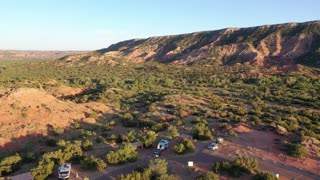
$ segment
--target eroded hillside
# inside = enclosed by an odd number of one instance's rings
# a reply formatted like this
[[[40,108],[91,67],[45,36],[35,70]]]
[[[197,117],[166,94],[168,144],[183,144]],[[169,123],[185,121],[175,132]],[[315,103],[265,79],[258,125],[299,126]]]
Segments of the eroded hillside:
[[[64,58],[68,63],[80,61],[83,62],[103,62],[105,59],[108,64],[112,59],[119,58],[126,59],[135,62],[155,61],[164,63],[185,64],[201,63],[206,64],[211,64],[230,65],[239,63],[262,66],[300,64],[316,66],[320,66],[320,21],[302,23],[293,23],[245,28],[230,28],[219,30],[169,36],[152,37],[145,39],[136,39],[120,42],[109,47],[89,54],[78,56],[71,56]]]

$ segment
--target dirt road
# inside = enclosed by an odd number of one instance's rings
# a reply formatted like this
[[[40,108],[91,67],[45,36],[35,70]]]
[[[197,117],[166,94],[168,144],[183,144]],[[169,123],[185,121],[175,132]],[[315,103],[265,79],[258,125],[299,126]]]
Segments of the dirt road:
[[[177,155],[173,154],[171,150],[166,151],[162,154],[160,158],[166,159],[169,163],[172,169],[170,170],[173,171],[183,179],[195,179],[191,176],[187,166],[188,161],[193,161],[194,167],[199,171],[205,172],[211,170],[212,165],[216,162],[225,161],[233,161],[237,157],[236,155],[228,154],[222,148],[216,151],[205,149],[205,147],[209,142],[195,142],[196,147],[197,151],[191,154],[181,155]],[[279,163],[274,162],[266,159],[254,157],[259,161],[259,170],[265,171],[274,174],[279,174],[281,179],[301,179],[305,180],[312,179],[320,179],[320,175],[315,174],[302,169],[300,169],[290,166]],[[153,159],[152,154],[152,149],[147,149],[142,152],[137,162],[123,165],[119,166],[110,166],[103,172],[98,173],[93,176],[89,177],[90,179],[99,180],[115,179],[121,174],[125,174],[129,173],[134,170],[139,166],[143,167],[147,166],[150,160]]]

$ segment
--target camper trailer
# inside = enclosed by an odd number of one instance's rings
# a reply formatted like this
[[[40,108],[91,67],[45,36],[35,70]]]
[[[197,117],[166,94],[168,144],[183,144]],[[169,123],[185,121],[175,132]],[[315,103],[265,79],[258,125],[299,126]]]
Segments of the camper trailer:
[[[59,177],[57,178],[62,179],[68,179],[70,177],[71,169],[71,163],[64,163],[66,164],[62,164],[58,169],[58,175]]]
[[[162,140],[158,143],[157,148],[157,149],[161,151],[166,149],[166,147],[167,149],[169,145],[169,141],[167,140]]]

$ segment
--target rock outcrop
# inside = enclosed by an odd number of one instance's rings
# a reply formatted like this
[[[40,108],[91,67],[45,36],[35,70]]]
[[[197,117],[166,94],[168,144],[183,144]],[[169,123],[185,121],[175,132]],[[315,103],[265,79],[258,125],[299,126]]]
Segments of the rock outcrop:
[[[288,132],[286,128],[279,125],[277,125],[276,128],[276,132],[280,135],[287,135]]]

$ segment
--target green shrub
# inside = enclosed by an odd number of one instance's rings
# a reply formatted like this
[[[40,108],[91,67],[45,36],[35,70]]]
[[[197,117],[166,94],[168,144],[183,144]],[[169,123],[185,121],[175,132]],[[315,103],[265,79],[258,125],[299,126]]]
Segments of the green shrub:
[[[37,160],[37,154],[34,152],[27,152],[21,155],[23,155],[23,162],[28,163],[33,162]]]
[[[262,172],[261,171],[257,172],[253,177],[253,180],[277,180],[278,178],[271,174],[266,172]]]
[[[195,147],[192,141],[187,139],[184,139],[182,142],[174,146],[174,152],[178,154],[183,154],[187,153],[194,152],[195,148]]]
[[[122,142],[122,138],[121,135],[112,134],[106,138],[109,142],[117,143],[121,143]]]
[[[297,158],[302,158],[306,157],[307,153],[304,147],[300,144],[288,144],[287,147],[287,154],[290,156]]]
[[[153,120],[152,120],[149,118],[141,118],[143,119],[139,119],[138,124],[139,122],[139,128],[150,128],[155,125],[157,124],[157,122]]]
[[[98,136],[97,138],[96,136],[96,141],[97,143],[101,143],[105,141],[105,140],[102,136]]]
[[[87,170],[100,170],[100,171],[106,168],[107,166],[107,165],[102,159],[94,157],[95,156],[90,156],[89,158],[85,158],[85,159],[80,161],[80,165],[82,169]]]
[[[14,170],[18,169],[21,161],[22,161],[22,157],[18,154],[17,154],[10,156],[6,157],[0,161],[0,177],[3,174],[9,174],[13,172]]]
[[[157,123],[155,124],[150,128],[154,131],[157,132],[164,131],[162,130],[166,129],[167,126],[165,124],[161,123]]]
[[[140,171],[134,171],[126,175],[122,175],[122,174],[116,179],[121,180],[141,180],[154,179],[165,180],[163,179],[170,180],[178,180],[179,178],[175,176],[168,174],[168,170],[167,165],[168,167],[168,163],[166,160],[160,159],[156,159],[154,160],[150,160],[148,167],[143,169]]]
[[[68,142],[68,141],[63,140],[65,139],[61,139],[56,143],[58,146],[65,147]]]
[[[152,105],[151,103],[148,109],[149,112],[154,112],[156,109],[156,103],[152,103]]]
[[[195,151],[195,147],[192,141],[193,140],[185,139],[184,139],[182,143],[185,145],[187,151],[190,152],[194,152]]]
[[[129,162],[133,162],[137,160],[138,156],[138,154],[136,151],[136,147],[133,146],[129,143],[125,143],[124,142],[123,147],[116,151],[111,151],[106,155],[106,159],[107,163],[112,164],[121,164]]]
[[[86,140],[82,145],[82,149],[85,151],[89,151],[93,150],[93,142],[89,140]]]
[[[141,172],[134,171],[126,175],[120,174],[122,175],[118,176],[117,180],[142,180],[144,179],[141,173]],[[146,177],[145,179],[147,179]]]
[[[144,146],[148,148],[152,147],[152,146],[155,141],[157,137],[157,134],[153,131],[149,131],[146,133],[141,137],[141,141],[144,145]]]
[[[81,129],[82,127],[80,123],[73,123],[73,127],[76,129]]]
[[[194,133],[193,137],[196,139],[201,140],[210,140],[214,138],[211,132],[208,128],[206,124],[202,122],[195,124],[194,127]]]
[[[213,172],[218,173],[226,172],[227,173],[234,177],[239,177],[243,174],[241,173],[254,173],[256,170],[258,166],[258,162],[256,159],[248,157],[238,157],[233,163],[225,162],[218,162],[214,164],[212,168]]]
[[[219,180],[220,179],[219,175],[216,174],[210,171],[196,178],[198,180]]]
[[[53,160],[49,159],[41,159],[37,167],[32,169],[31,168],[31,173],[34,179],[35,180],[41,180],[45,179],[50,175],[52,174],[53,170],[54,164]]]
[[[198,117],[198,118],[195,119],[197,120],[192,120],[191,123],[194,124],[202,123],[203,124],[208,125],[208,124],[207,120],[202,117]]]
[[[133,116],[129,113],[125,113],[122,118],[124,119],[122,120],[133,120]]]
[[[217,173],[224,172],[229,172],[230,170],[231,168],[232,170],[232,164],[228,162],[216,162],[213,166],[212,168],[213,172]]]
[[[116,121],[114,120],[110,120],[112,121],[109,121],[105,124],[108,126],[115,126],[116,125]],[[130,119],[130,118],[129,117],[129,119]]]
[[[95,136],[96,134],[96,132],[88,130],[81,129],[80,132],[80,137],[82,138],[86,138],[91,136]]]
[[[258,165],[258,161],[256,159],[248,157],[245,157],[241,156],[243,157],[238,157],[233,163],[234,166],[239,168],[240,170],[250,173],[252,173],[257,169]]]
[[[174,125],[173,127],[172,125],[168,127],[168,132],[170,136],[175,137],[179,136],[180,135],[178,130]]]
[[[184,154],[186,150],[185,145],[181,143],[180,143],[174,146],[174,152],[178,154]]]
[[[133,114],[126,112],[128,113],[126,113],[121,117],[122,121],[122,125],[126,127],[136,127],[137,125],[137,121],[135,121],[133,116],[131,115]]]
[[[137,132],[134,130],[132,130],[128,132],[127,138],[128,142],[134,142],[136,140]]]
[[[55,127],[57,128],[53,128],[53,131],[54,135],[59,135],[64,133],[64,129],[60,127]]]
[[[181,126],[185,124],[180,118],[179,120],[175,121],[175,123],[177,126]]]

